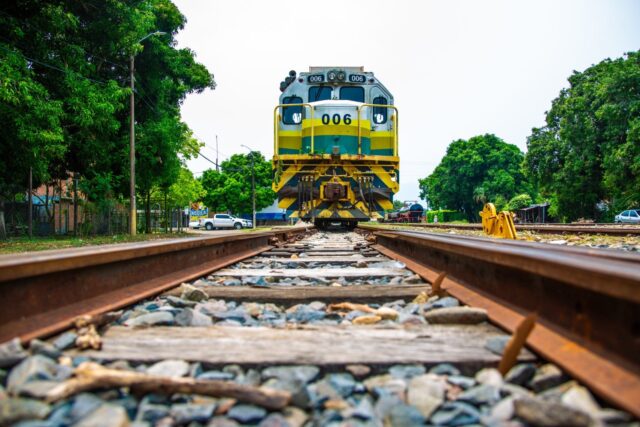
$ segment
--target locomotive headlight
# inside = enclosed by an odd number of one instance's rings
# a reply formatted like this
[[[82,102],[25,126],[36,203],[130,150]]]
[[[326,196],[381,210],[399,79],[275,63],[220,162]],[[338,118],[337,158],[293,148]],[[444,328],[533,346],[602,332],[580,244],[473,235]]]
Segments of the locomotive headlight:
[[[327,79],[330,81],[335,81],[337,77],[335,71],[330,71],[327,75]]]
[[[341,71],[337,73],[337,79],[340,81],[344,81],[346,78],[346,73],[343,71]]]

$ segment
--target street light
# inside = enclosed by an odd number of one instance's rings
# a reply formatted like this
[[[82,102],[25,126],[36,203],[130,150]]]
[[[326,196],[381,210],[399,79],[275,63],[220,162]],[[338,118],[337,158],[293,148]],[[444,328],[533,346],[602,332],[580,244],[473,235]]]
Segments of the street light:
[[[131,91],[130,98],[130,225],[130,235],[136,235],[137,219],[135,185],[135,125],[134,120],[135,116],[134,95],[134,61],[135,55],[133,49],[130,58],[130,87]],[[162,35],[166,32],[156,31],[151,33],[150,33],[136,42],[138,44],[150,37],[156,35]]]
[[[254,160],[252,153],[255,152],[251,148],[245,145],[240,145],[245,148],[246,148],[250,151],[251,159],[250,157],[251,163],[251,171],[252,193],[252,228],[255,229],[256,227],[256,200],[255,183]]]

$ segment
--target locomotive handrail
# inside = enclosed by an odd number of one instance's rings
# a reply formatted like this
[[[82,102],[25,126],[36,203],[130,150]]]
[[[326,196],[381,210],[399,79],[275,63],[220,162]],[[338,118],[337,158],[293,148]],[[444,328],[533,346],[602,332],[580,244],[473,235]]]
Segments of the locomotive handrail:
[[[361,139],[361,128],[360,124],[361,120],[361,111],[363,108],[370,107],[391,108],[396,112],[392,115],[391,119],[394,123],[394,132],[393,155],[395,157],[397,157],[398,131],[398,120],[399,116],[398,109],[394,105],[376,104],[370,104],[366,103],[359,106],[357,110],[357,116],[358,138],[358,154],[362,154]]]
[[[309,107],[311,111],[311,153],[313,153],[314,147],[314,124],[313,120],[315,107],[308,103],[300,103],[296,104],[281,104],[277,105],[274,109],[274,156],[278,156],[279,154],[278,140],[279,132],[279,120],[278,109],[286,107],[294,107],[298,106],[305,107]]]

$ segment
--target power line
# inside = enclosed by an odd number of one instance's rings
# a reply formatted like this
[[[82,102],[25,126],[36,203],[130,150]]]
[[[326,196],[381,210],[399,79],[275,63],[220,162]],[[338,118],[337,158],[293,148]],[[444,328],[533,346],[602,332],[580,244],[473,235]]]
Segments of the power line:
[[[207,157],[203,155],[203,154],[199,152],[198,155],[211,163],[217,166],[218,168],[218,164],[215,162],[211,160]]]
[[[54,70],[67,74],[79,77],[95,83],[106,85],[109,82],[98,80],[84,76],[77,72],[70,70],[66,70],[53,65],[38,60],[27,56],[20,50],[14,46],[14,48],[18,50],[17,52],[14,50],[6,48],[0,44],[0,49],[10,53],[18,53],[22,55],[22,57],[29,61]]]
[[[217,150],[218,153],[223,155],[225,157],[232,157],[229,154],[219,150]],[[215,152],[217,151],[212,147],[205,143],[204,142],[205,147]]]
[[[8,17],[19,21],[23,24],[30,28],[38,31],[43,33],[47,33],[51,31],[46,31],[41,28],[34,25],[30,22],[22,18],[17,17],[6,12],[0,9],[0,13],[1,13]],[[83,52],[88,56],[92,57],[97,58],[107,63],[120,68],[124,70],[128,70],[128,68],[121,64],[108,60],[104,56],[98,55],[83,48]],[[8,39],[4,39],[6,40],[13,44],[13,41],[9,41]]]

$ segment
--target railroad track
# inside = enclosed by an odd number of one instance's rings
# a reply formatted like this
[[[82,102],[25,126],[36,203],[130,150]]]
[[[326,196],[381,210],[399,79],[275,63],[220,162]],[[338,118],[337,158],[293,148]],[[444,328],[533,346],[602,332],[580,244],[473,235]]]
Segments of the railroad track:
[[[208,421],[213,425],[259,424],[272,425],[394,425],[499,423],[513,417],[535,425],[589,425],[594,422],[629,421],[623,412],[604,409],[571,376],[609,404],[639,417],[640,383],[638,326],[640,322],[640,257],[633,254],[563,247],[542,248],[528,243],[394,231],[330,233],[301,229],[274,232],[67,251],[31,256],[0,257],[0,288],[4,297],[0,305],[0,342],[18,336],[24,344],[31,341],[29,352],[22,351],[15,340],[0,347],[0,361],[9,371],[8,394],[58,403],[53,407],[42,404],[29,415],[42,417],[86,415],[87,420],[129,419],[169,425]],[[538,315],[525,349],[515,353],[517,365],[506,371],[502,353],[512,334],[532,312]],[[5,399],[24,412],[24,400]],[[76,342],[101,348],[79,351]],[[78,410],[88,405],[98,409],[90,413]],[[101,333],[92,335],[92,324]],[[81,314],[83,323],[73,322]]]
[[[604,224],[597,223],[592,224],[516,224],[517,230],[548,234],[595,234],[619,236],[636,236],[640,235],[640,227],[632,225]],[[454,229],[478,231],[482,230],[482,224],[461,224],[439,223],[392,223],[385,223],[391,225],[431,229]]]

